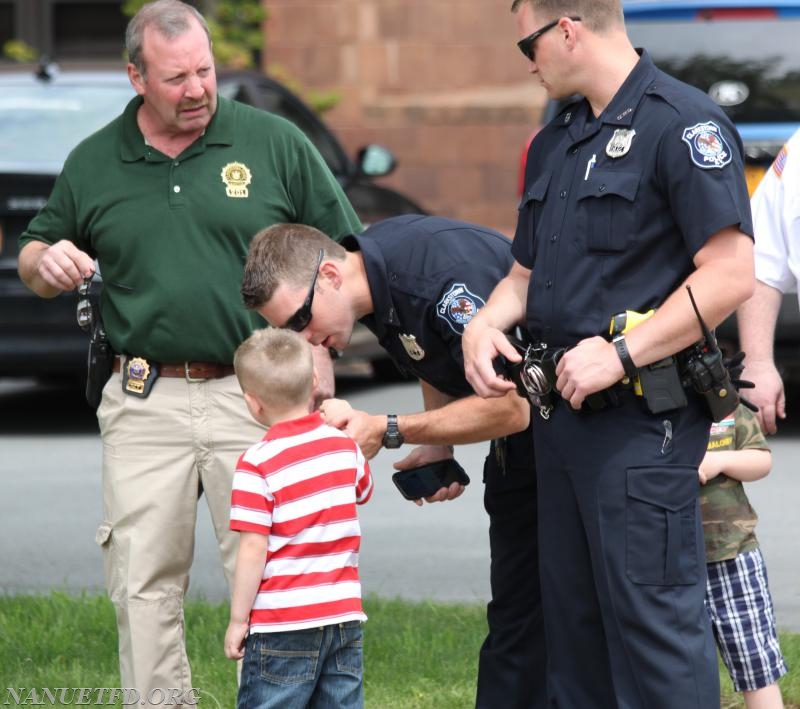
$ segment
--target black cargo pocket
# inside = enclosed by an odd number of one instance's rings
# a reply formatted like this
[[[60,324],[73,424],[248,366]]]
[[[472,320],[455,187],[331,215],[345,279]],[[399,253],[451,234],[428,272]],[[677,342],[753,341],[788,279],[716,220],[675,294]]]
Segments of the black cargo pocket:
[[[640,173],[625,172],[598,168],[588,171],[589,178],[579,182],[577,195],[576,238],[578,248],[582,251],[580,241],[585,238],[585,249],[590,252],[617,252],[625,250],[636,239],[636,206],[635,199],[641,179]]]
[[[656,585],[685,585],[697,583],[699,577],[698,536],[700,532],[697,516],[697,501],[699,485],[697,469],[690,466],[667,466],[630,468],[627,472],[626,547],[627,576],[633,583]]]

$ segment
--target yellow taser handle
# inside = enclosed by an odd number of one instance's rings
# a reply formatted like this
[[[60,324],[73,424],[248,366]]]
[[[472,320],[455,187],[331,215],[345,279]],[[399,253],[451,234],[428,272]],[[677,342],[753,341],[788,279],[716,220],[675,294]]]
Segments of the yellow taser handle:
[[[653,315],[655,311],[653,308],[644,313],[640,313],[636,311],[628,310],[617,314],[612,317],[610,322],[609,335],[614,336],[619,334],[628,332],[632,328],[639,324]]]

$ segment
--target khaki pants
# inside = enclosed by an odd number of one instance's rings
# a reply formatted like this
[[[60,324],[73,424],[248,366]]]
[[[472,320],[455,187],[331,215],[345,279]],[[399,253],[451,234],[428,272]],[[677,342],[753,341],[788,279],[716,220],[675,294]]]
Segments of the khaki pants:
[[[231,586],[238,537],[228,529],[232,474],[239,455],[264,435],[264,430],[249,416],[236,377],[189,382],[181,378],[158,378],[146,400],[123,393],[120,374],[114,374],[106,385],[98,415],[103,444],[103,477],[104,519],[96,534],[103,551],[106,586],[117,615],[121,687],[136,689],[144,701],[155,688],[182,695],[193,687],[185,648],[183,606],[193,555],[198,497],[204,492],[219,545],[226,579]]]

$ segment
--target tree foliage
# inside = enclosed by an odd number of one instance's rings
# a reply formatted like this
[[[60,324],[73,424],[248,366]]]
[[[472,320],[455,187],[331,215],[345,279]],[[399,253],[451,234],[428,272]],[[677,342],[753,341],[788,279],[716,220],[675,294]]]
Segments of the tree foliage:
[[[267,13],[260,0],[218,0],[206,4],[210,7],[203,7],[203,3],[193,2],[206,18],[212,38],[215,60],[219,66],[238,69],[257,68],[263,48],[262,24],[267,17]],[[130,18],[149,0],[126,0],[123,5],[123,13]]]

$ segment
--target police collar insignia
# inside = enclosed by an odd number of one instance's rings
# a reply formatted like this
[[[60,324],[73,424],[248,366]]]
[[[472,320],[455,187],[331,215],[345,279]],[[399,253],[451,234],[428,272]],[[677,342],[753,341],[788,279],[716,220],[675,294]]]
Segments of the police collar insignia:
[[[400,334],[399,338],[405,350],[411,359],[418,361],[422,360],[425,356],[425,352],[424,350],[417,341],[415,336],[407,334]]]
[[[711,121],[699,123],[687,128],[683,131],[682,140],[688,145],[692,162],[702,169],[722,168],[731,162],[732,157],[730,149],[724,138],[718,125]]]
[[[616,129],[605,148],[606,155],[613,159],[622,157],[628,153],[631,147],[632,141],[636,133],[635,129]]]
[[[468,290],[464,283],[454,283],[442,297],[436,306],[437,315],[448,323],[453,331],[461,335],[465,326],[485,303],[483,299]]]
[[[247,186],[251,183],[252,175],[248,167],[242,163],[237,162],[233,162],[225,165],[222,169],[221,174],[221,178],[226,187],[226,193],[228,197],[235,198],[246,198],[250,195]]]

